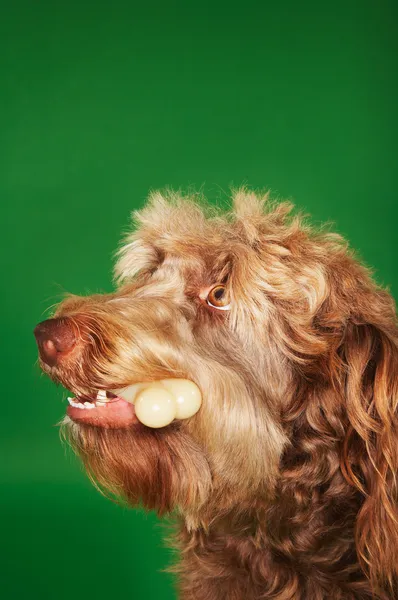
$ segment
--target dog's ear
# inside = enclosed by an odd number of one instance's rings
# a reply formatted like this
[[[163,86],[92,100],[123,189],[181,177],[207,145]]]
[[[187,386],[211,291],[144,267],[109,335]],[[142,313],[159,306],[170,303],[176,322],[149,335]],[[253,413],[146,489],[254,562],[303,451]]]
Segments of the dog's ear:
[[[389,585],[396,591],[398,569],[398,334],[393,303],[389,294],[375,289],[362,303],[362,315],[349,318],[339,352],[342,367],[338,378],[341,396],[345,404],[348,421],[341,461],[341,467],[345,477],[360,493],[364,498],[356,523],[356,540],[358,556],[375,587]]]

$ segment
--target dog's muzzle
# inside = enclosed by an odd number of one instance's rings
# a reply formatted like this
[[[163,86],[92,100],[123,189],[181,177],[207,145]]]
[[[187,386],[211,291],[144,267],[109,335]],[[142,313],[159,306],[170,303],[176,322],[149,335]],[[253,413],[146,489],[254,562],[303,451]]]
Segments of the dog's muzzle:
[[[176,419],[181,420],[190,418],[198,412],[202,402],[201,392],[194,382],[184,379],[166,379],[159,381],[147,382],[130,385],[120,389],[107,392],[98,389],[94,398],[68,398],[69,403],[68,414],[75,420],[84,421],[97,424],[101,426],[110,426],[112,421],[112,415],[118,417],[117,421],[130,425],[135,419],[150,428],[159,428],[167,426]],[[70,318],[54,318],[42,322],[37,325],[34,331],[42,362],[51,367],[57,366],[63,358],[77,346],[77,339]]]

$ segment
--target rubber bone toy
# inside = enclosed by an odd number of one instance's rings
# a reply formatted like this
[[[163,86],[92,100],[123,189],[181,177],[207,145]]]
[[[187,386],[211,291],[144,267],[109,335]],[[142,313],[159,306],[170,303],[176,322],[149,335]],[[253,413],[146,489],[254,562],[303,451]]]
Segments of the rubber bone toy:
[[[151,428],[160,428],[170,424],[175,419],[186,419],[191,417],[198,412],[202,402],[201,393],[197,385],[190,380],[182,379],[167,379],[150,383],[141,383],[132,385],[122,389],[112,390],[116,395],[130,403],[134,404],[136,416],[141,423]]]

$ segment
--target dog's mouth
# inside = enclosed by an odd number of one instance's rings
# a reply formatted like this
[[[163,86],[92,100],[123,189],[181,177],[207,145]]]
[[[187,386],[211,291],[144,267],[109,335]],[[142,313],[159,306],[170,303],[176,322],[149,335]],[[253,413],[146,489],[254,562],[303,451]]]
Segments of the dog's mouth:
[[[101,390],[89,397],[77,395],[73,397],[68,398],[69,405],[67,409],[67,414],[74,422],[99,427],[113,429],[122,428],[126,428],[138,422],[133,404],[127,401],[111,392]]]

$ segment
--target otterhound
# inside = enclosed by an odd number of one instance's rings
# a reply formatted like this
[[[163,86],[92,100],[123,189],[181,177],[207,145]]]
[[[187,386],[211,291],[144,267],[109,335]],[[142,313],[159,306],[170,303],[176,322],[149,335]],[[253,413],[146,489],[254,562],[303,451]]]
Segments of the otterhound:
[[[234,194],[232,211],[224,214],[195,199],[172,193],[152,195],[147,206],[134,215],[136,226],[117,255],[115,293],[85,297],[70,296],[60,304],[53,317],[35,328],[42,370],[74,393],[64,423],[64,429],[96,484],[133,505],[139,503],[162,514],[173,512],[176,524],[175,545],[180,549],[180,564],[175,567],[183,600],[389,600],[397,598],[398,546],[398,333],[394,303],[389,293],[375,285],[367,269],[358,262],[340,236],[310,227],[299,217],[290,215],[291,206],[241,190]],[[203,403],[194,416],[154,428],[139,422],[134,405],[114,392],[134,384],[160,382],[166,379],[186,379],[198,385]]]

